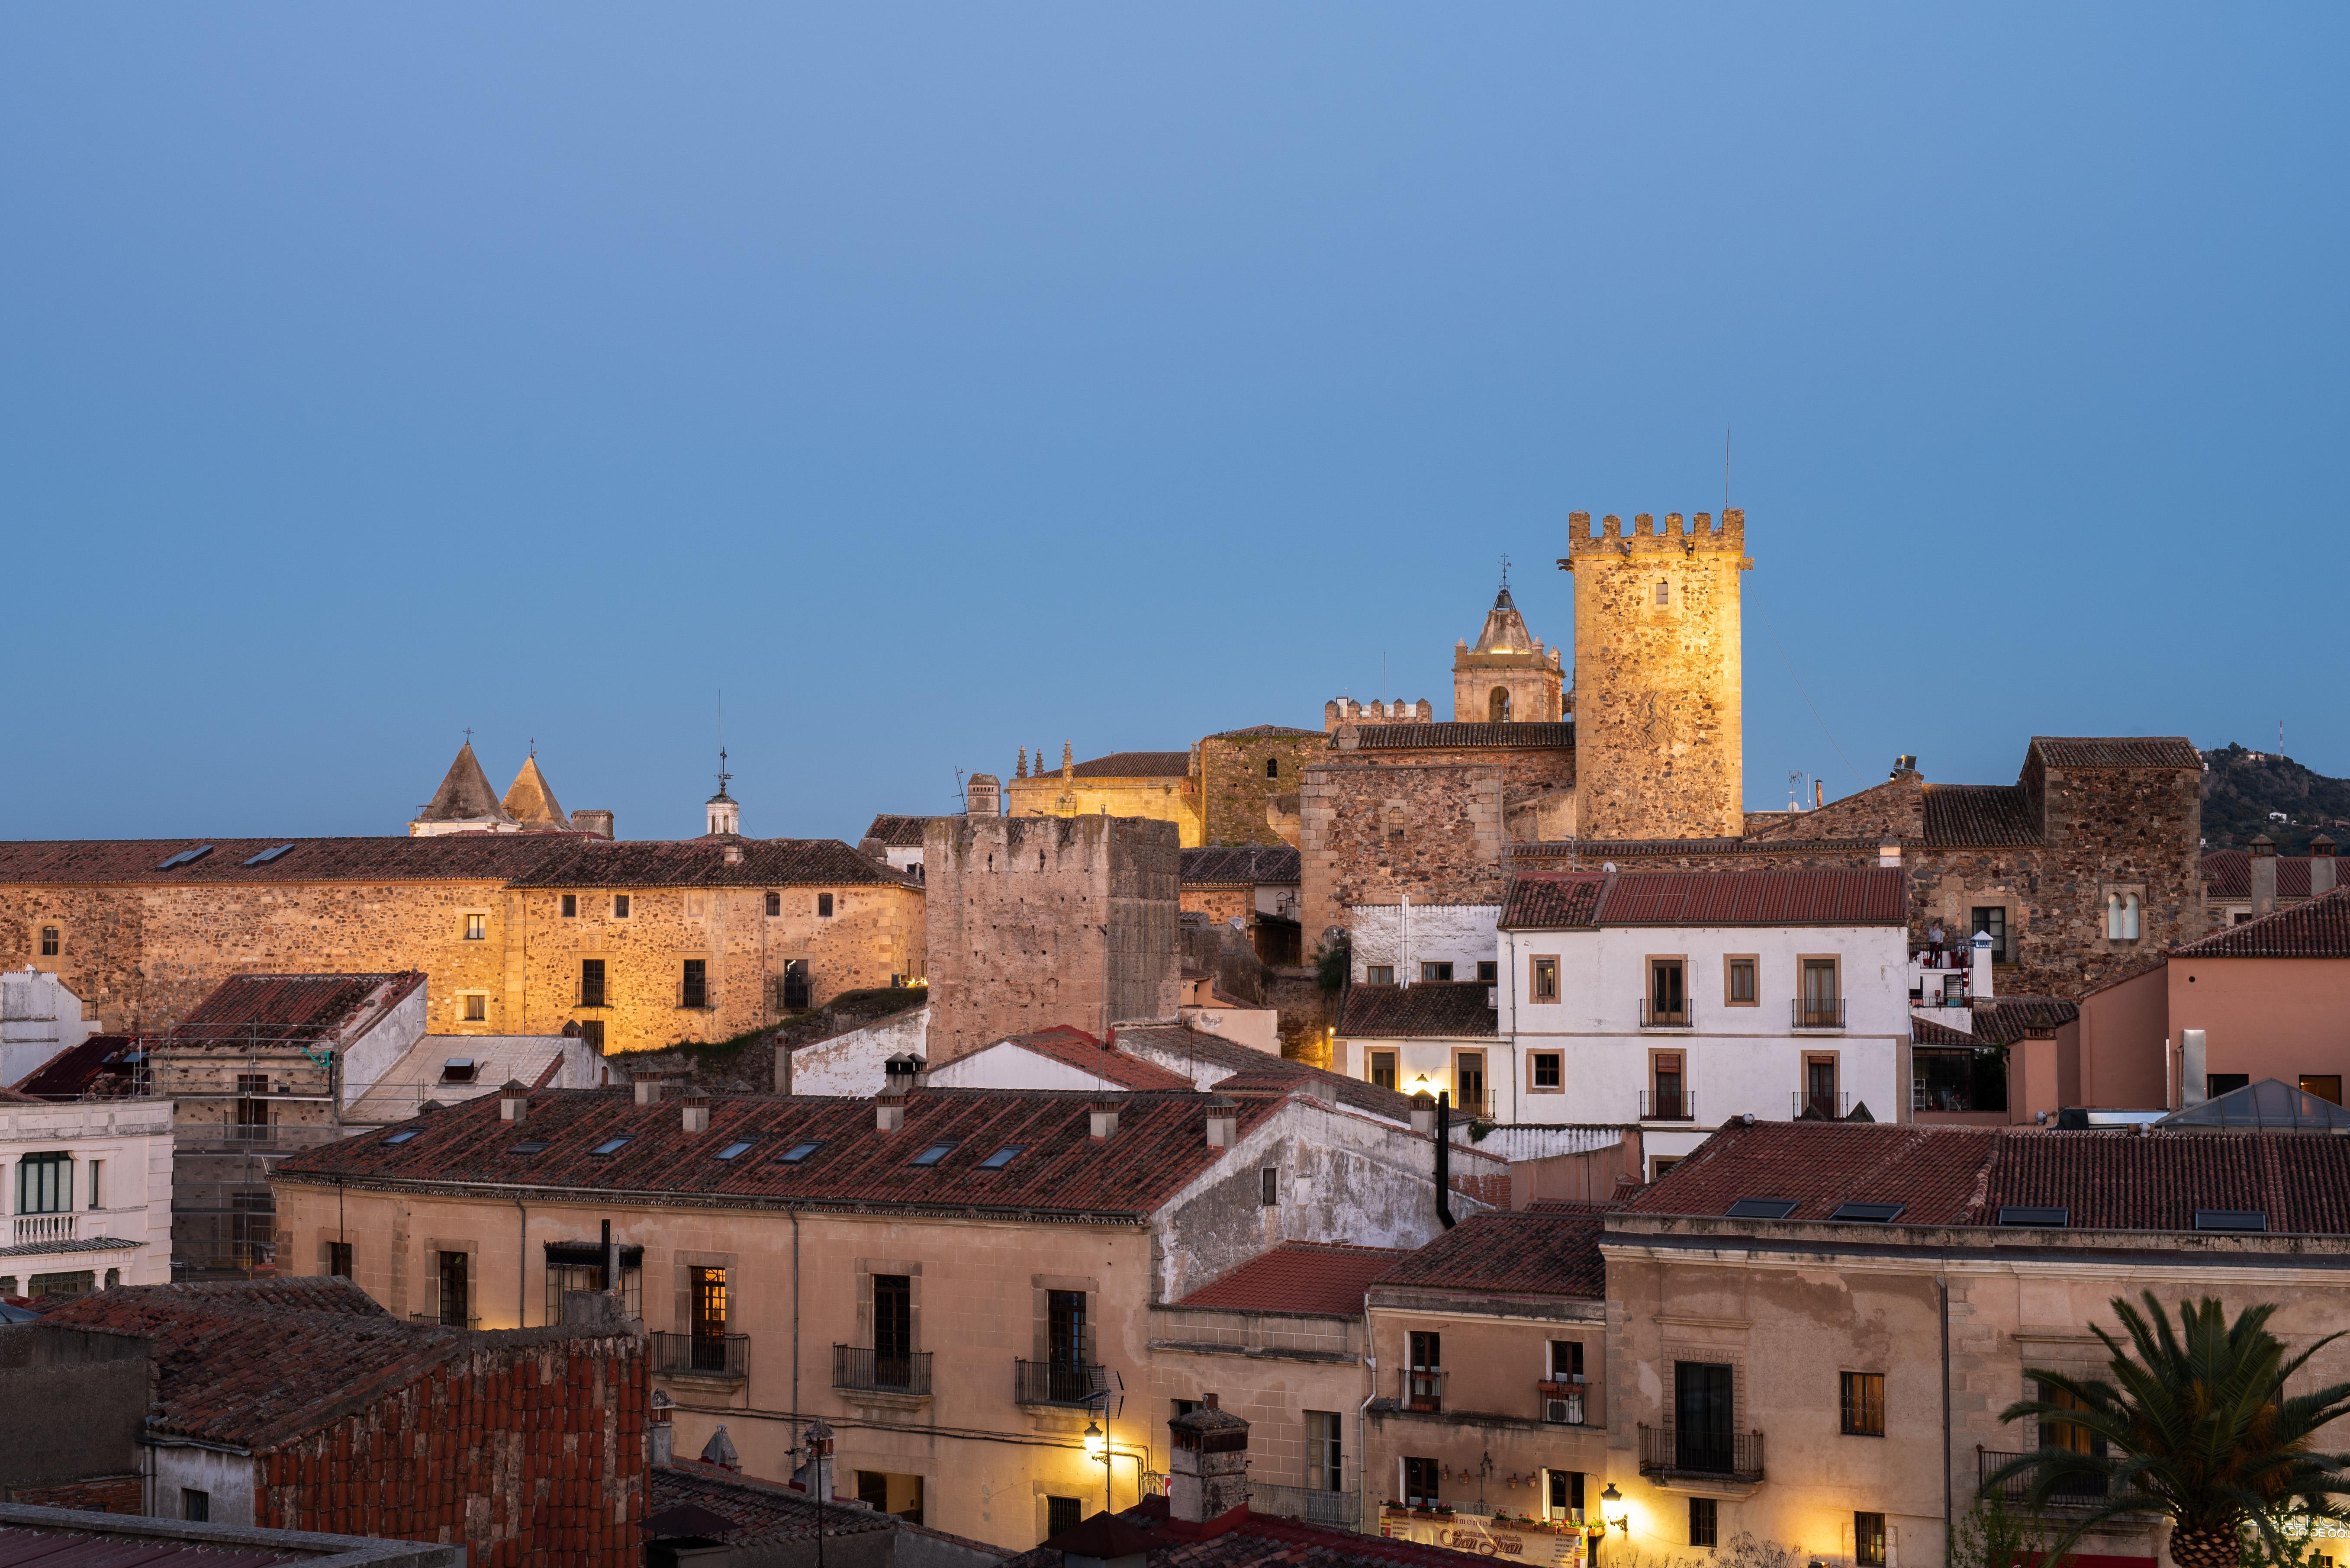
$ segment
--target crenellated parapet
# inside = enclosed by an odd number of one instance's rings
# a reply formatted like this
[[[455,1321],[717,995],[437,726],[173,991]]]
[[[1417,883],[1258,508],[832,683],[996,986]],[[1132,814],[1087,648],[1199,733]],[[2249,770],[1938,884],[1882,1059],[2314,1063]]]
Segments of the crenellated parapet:
[[[1710,513],[1697,512],[1685,520],[1679,513],[1668,513],[1659,530],[1652,514],[1637,514],[1627,533],[1619,515],[1605,514],[1596,534],[1588,512],[1571,512],[1568,522],[1569,556],[1558,559],[1559,568],[1571,571],[1577,557],[1601,556],[1617,559],[1652,555],[1686,554],[1711,551],[1744,555],[1744,514],[1742,508],[1728,508],[1717,519]]]

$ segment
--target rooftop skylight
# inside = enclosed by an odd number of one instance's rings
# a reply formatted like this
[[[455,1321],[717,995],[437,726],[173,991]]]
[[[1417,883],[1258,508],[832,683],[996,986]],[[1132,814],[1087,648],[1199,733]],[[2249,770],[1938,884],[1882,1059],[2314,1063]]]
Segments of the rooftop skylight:
[[[211,852],[213,846],[206,844],[180,851],[159,863],[154,868],[159,871],[191,864]]]
[[[2265,1210],[2199,1209],[2195,1211],[2195,1230],[2209,1231],[2264,1232],[2269,1229]]]
[[[933,1144],[914,1157],[910,1163],[919,1167],[933,1167],[957,1146],[952,1139]]]
[[[1726,1217],[1765,1220],[1783,1220],[1791,1214],[1799,1206],[1796,1200],[1764,1198],[1748,1198],[1735,1200],[1726,1211]]]
[[[806,1160],[823,1146],[824,1139],[806,1139],[795,1143],[781,1156],[778,1162],[785,1164],[796,1164]]]
[[[737,1140],[728,1144],[717,1153],[716,1158],[723,1160],[730,1160],[734,1159],[753,1147],[752,1140]]]
[[[1840,1205],[1830,1217],[1835,1220],[1878,1223],[1887,1223],[1898,1218],[1906,1206],[1898,1203],[1862,1202],[1848,1201]]]
[[[595,1147],[590,1153],[598,1156],[609,1155],[618,1151],[629,1140],[627,1135],[608,1139]]]
[[[396,1131],[384,1140],[387,1145],[391,1146],[402,1145],[417,1137],[421,1129],[408,1128]]]
[[[1024,1146],[1007,1145],[995,1151],[980,1163],[979,1168],[985,1170],[998,1170],[1003,1168],[1024,1150]]]
[[[295,846],[289,842],[265,849],[240,863],[246,867],[255,867],[266,864],[290,851]]]
[[[2069,1226],[2069,1208],[2055,1206],[2006,1205],[1998,1210],[1997,1223],[2002,1226],[2016,1226],[2062,1228]]]

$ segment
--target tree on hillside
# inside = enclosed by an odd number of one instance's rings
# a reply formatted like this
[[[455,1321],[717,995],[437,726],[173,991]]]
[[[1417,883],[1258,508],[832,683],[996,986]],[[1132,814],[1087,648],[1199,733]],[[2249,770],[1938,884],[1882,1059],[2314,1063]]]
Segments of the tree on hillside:
[[[2028,1480],[2024,1502],[2036,1514],[2060,1498],[2076,1512],[2049,1547],[2051,1558],[2063,1555],[2096,1525],[2125,1513],[2158,1511],[2171,1520],[2170,1556],[2178,1568],[2234,1568],[2248,1543],[2270,1552],[2285,1551],[2293,1527],[2345,1517],[2334,1494],[2350,1491],[2350,1454],[2320,1451],[2313,1445],[2321,1428],[2350,1412],[2350,1383],[2289,1397],[2283,1385],[2338,1334],[2330,1334],[2292,1357],[2265,1326],[2276,1309],[2272,1303],[2248,1307],[2230,1324],[2214,1298],[2179,1305],[2178,1325],[2148,1290],[2143,1313],[2121,1297],[2111,1303],[2129,1338],[2126,1345],[2100,1326],[2094,1330],[2109,1353],[2110,1381],[2027,1368],[2043,1396],[2010,1405],[2002,1419],[2039,1422],[2043,1444],[2002,1468],[1983,1483],[1987,1498],[2016,1477]]]

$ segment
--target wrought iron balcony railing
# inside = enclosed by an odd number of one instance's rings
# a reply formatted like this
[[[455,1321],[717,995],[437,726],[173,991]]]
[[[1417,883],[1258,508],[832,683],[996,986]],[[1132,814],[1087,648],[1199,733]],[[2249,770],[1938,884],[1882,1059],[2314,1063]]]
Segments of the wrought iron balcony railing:
[[[1791,1028],[1833,1030],[1846,1028],[1846,998],[1799,998],[1791,1001]]]
[[[650,1334],[654,1373],[663,1376],[741,1379],[746,1377],[748,1334],[706,1335],[656,1332]]]
[[[1692,1002],[1685,998],[1678,1002],[1669,1002],[1644,996],[1639,1002],[1638,1022],[1641,1028],[1690,1028],[1694,1026],[1694,1010]]]
[[[1327,1490],[1250,1480],[1249,1485],[1250,1508],[1256,1513],[1299,1519],[1315,1523],[1347,1529],[1360,1529],[1360,1492],[1353,1490]]]
[[[839,1345],[834,1346],[833,1386],[837,1389],[883,1392],[911,1396],[928,1396],[931,1391],[931,1353],[883,1353],[871,1348]]]
[[[1791,1117],[1794,1119],[1828,1120],[1840,1119],[1850,1112],[1850,1093],[1815,1093],[1799,1090],[1793,1093],[1791,1098]]]
[[[2054,1508],[2087,1507],[2102,1502],[2107,1495],[2108,1483],[2104,1477],[2071,1477],[2059,1483],[2048,1504]],[[2026,1455],[2027,1451],[2009,1451],[1978,1449],[1979,1486],[1989,1486],[1991,1477],[2005,1465]],[[2032,1482],[2028,1475],[2017,1475],[2002,1481],[1999,1489],[2003,1501],[2012,1508],[2022,1508],[2026,1503]]]
[[[1760,1431],[1739,1433],[1705,1428],[1683,1430],[1669,1421],[1660,1426],[1638,1425],[1641,1475],[1669,1474],[1714,1477],[1746,1482],[1761,1481],[1764,1472],[1764,1438]]]
[[[1696,1117],[1694,1092],[1683,1090],[1644,1090],[1639,1093],[1639,1119],[1646,1121],[1693,1121]]]
[[[1107,1391],[1109,1386],[1104,1366],[1082,1363],[1040,1362],[1014,1359],[1015,1403],[1027,1406],[1085,1407]]]

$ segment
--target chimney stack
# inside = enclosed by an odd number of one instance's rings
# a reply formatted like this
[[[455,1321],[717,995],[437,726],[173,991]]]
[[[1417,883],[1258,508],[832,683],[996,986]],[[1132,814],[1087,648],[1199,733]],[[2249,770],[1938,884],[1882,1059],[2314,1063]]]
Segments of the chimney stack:
[[[972,817],[994,817],[1001,815],[1001,783],[996,775],[983,773],[971,774],[966,783],[966,815]]]
[[[634,1103],[639,1106],[649,1106],[659,1103],[661,1090],[661,1080],[657,1076],[646,1075],[635,1077],[632,1082]]]
[[[2323,897],[2336,888],[2336,843],[2328,836],[2322,834],[2311,840],[2309,865],[2310,898],[2314,898]]]
[[[1121,1101],[1114,1097],[1104,1097],[1095,1100],[1089,1106],[1090,1136],[1095,1140],[1107,1140],[1118,1131]]]
[[[1170,1420],[1170,1448],[1168,1494],[1170,1519],[1201,1524],[1220,1518],[1248,1502],[1247,1467],[1250,1428],[1247,1420],[1221,1409],[1217,1393],[1204,1393],[1202,1407]]]
[[[903,1128],[907,1096],[902,1091],[886,1092],[875,1097],[875,1123],[877,1131],[893,1132]]]
[[[1434,1097],[1424,1089],[1411,1096],[1410,1127],[1414,1134],[1421,1136],[1433,1136],[1436,1125],[1436,1108]]]
[[[1208,1147],[1221,1148],[1233,1147],[1237,1141],[1237,1103],[1225,1096],[1216,1096],[1209,1101],[1206,1112],[1206,1140]]]
[[[573,830],[610,841],[614,836],[614,812],[603,809],[580,809],[570,814]]]
[[[2264,834],[2254,836],[2249,844],[2251,914],[2256,918],[2273,913],[2277,908],[2276,867],[2276,845]]]
[[[500,1090],[500,1106],[502,1119],[509,1123],[519,1124],[525,1120],[528,1108],[528,1089],[517,1080],[510,1079]]]
[[[673,1457],[673,1417],[674,1401],[665,1391],[656,1388],[650,1397],[647,1428],[650,1462],[656,1466],[671,1464]]]
[[[884,1064],[884,1093],[902,1096],[920,1084],[925,1064],[924,1059],[908,1052],[888,1058]]]
[[[710,1125],[711,1096],[702,1092],[691,1092],[681,1096],[682,1129],[686,1134],[697,1134],[706,1132]]]

